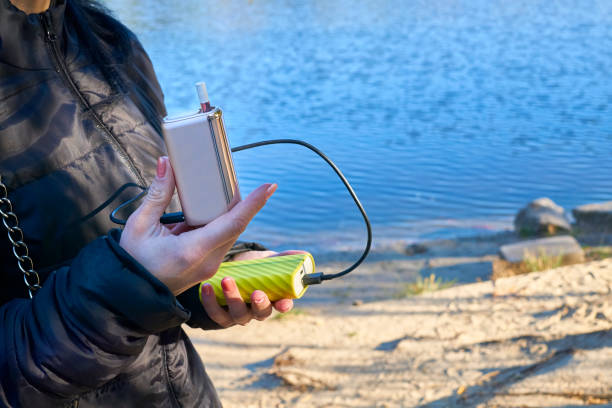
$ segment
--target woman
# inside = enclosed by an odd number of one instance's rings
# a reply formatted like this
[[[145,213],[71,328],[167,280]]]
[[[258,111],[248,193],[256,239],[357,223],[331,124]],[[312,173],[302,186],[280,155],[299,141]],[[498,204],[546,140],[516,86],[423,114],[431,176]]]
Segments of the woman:
[[[275,190],[275,184],[262,185],[227,213],[203,228],[191,229],[182,224],[166,227],[159,224],[159,217],[166,209],[175,210],[174,179],[160,132],[160,118],[165,115],[162,93],[148,57],[133,34],[92,0],[0,0],[0,211],[9,235],[0,239],[0,406],[97,406],[192,406],[213,407],[221,405],[196,351],[179,326],[185,322],[196,328],[220,328],[268,317],[273,306],[262,291],[253,292],[250,308],[241,300],[232,279],[222,282],[229,309],[220,308],[210,287],[203,290],[201,304],[197,292],[197,283],[210,277],[242,231]],[[141,206],[132,213],[123,232],[112,229],[108,214],[115,206],[136,194],[131,185],[151,186]],[[271,255],[255,244],[241,244],[229,252],[238,260]],[[279,311],[290,311],[292,302],[286,298],[274,304]]]

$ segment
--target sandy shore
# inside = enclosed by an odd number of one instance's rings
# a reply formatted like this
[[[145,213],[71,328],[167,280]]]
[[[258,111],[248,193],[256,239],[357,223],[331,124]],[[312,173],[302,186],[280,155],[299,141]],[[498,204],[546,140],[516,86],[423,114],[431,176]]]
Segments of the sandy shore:
[[[296,303],[296,312],[284,317],[214,332],[188,331],[202,357],[226,407],[398,407],[429,406],[554,407],[612,403],[612,260],[605,260],[491,281],[487,281],[499,242],[476,240],[440,241],[425,254],[409,257],[395,251],[374,254],[368,263],[346,279],[310,288],[305,297]],[[447,289],[418,296],[398,298],[402,286],[420,274],[434,273],[447,280],[456,279],[460,284]],[[322,268],[334,269],[344,263],[328,260]],[[512,238],[501,235],[496,241]]]

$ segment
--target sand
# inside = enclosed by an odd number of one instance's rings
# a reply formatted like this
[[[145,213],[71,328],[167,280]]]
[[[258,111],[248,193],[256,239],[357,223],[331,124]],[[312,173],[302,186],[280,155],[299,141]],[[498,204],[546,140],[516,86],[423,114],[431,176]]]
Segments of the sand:
[[[612,260],[605,260],[490,281],[490,265],[495,256],[479,242],[458,245],[450,243],[442,250],[415,257],[373,255],[372,260],[346,279],[309,289],[304,299],[296,302],[296,311],[285,317],[217,331],[187,330],[201,355],[226,407],[473,407],[554,407],[612,403]],[[458,279],[458,283],[483,280],[417,296],[397,298],[404,283],[430,271],[449,279]],[[337,267],[337,263],[325,263],[326,268]]]

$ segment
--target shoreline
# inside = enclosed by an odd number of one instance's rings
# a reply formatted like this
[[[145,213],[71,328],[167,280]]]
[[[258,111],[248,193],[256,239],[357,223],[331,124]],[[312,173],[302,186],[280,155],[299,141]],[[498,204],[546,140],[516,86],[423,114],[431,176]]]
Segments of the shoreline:
[[[333,305],[353,302],[366,302],[379,301],[396,297],[404,287],[417,280],[434,276],[441,283],[450,283],[453,287],[473,283],[491,280],[493,276],[494,264],[500,260],[499,249],[502,245],[533,239],[533,237],[520,237],[513,231],[504,231],[489,235],[480,235],[450,239],[441,239],[408,244],[400,240],[391,245],[377,247],[373,249],[362,265],[341,279],[329,281],[308,290],[304,297],[296,301],[296,307],[318,307],[330,309]],[[317,269],[327,273],[337,272],[349,266],[361,255],[360,251],[333,251],[321,253],[314,253]],[[591,234],[573,235],[582,247],[602,246],[611,250],[612,235]],[[587,254],[586,260],[578,265],[603,258],[592,257]]]
[[[429,254],[445,254],[448,250],[448,254],[477,256],[482,255],[490,255],[497,252],[497,248],[502,245],[542,237],[519,237],[514,230],[508,229],[482,234],[477,234],[465,236],[412,241],[402,240],[390,240],[382,244],[374,245],[366,261],[378,261],[388,259],[402,259],[409,257],[427,256]],[[323,263],[333,261],[342,261],[349,262],[358,258],[362,252],[362,248],[347,248],[329,251],[317,250],[312,251],[313,255]],[[582,246],[612,245],[612,234],[567,234],[575,237]],[[406,254],[405,249],[413,245],[426,247],[429,252],[421,254]]]
[[[455,285],[471,283],[488,280],[492,273],[493,262],[500,258],[497,254],[500,245],[515,242],[519,239],[513,232],[501,232],[493,235],[465,237],[456,239],[442,239],[413,244],[397,241],[392,245],[380,246],[373,249],[362,265],[352,272],[342,278],[309,288],[304,297],[295,301],[295,308],[314,308],[322,310],[330,310],[341,304],[382,301],[398,297],[404,285],[432,275],[444,282],[451,282]],[[332,251],[313,253],[318,271],[329,273],[335,273],[349,266],[361,255],[361,251]]]
[[[389,240],[379,245],[375,240],[371,250],[365,262],[375,262],[384,260],[403,259],[411,259],[421,257],[451,255],[458,255],[479,256],[489,255],[501,245],[521,240],[512,230],[503,230],[485,234],[413,241],[401,240]],[[317,249],[312,252],[316,259],[320,259],[320,263],[337,262],[350,262],[355,260],[362,254],[362,248],[348,248],[336,250],[326,251]],[[427,252],[421,253],[406,253],[406,249],[412,246],[419,246],[427,248]]]

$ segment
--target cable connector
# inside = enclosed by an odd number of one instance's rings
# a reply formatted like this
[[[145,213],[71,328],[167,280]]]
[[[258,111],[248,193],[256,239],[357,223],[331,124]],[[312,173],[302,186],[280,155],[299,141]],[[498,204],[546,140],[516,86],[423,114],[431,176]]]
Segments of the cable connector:
[[[321,284],[323,279],[323,273],[311,273],[313,274],[308,274],[303,277],[302,279],[302,283],[306,286],[317,284]]]
[[[180,212],[175,212],[173,213],[169,213],[162,215],[160,219],[160,223],[165,224],[172,224],[181,222],[185,221],[184,213]]]

